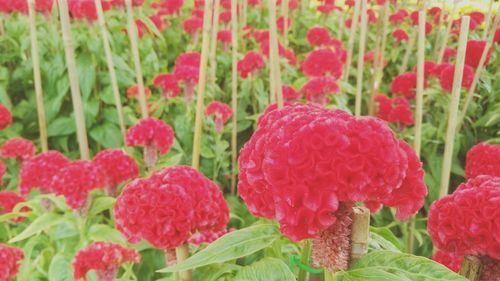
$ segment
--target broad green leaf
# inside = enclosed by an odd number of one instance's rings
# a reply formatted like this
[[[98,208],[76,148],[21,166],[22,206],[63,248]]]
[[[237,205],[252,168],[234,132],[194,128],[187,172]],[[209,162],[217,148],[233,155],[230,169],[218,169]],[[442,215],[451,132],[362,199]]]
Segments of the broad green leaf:
[[[61,254],[57,254],[52,260],[49,269],[48,275],[48,279],[51,281],[63,281],[72,280],[73,276],[72,271],[72,266],[71,259]]]
[[[383,227],[371,227],[370,230],[370,244],[371,246],[373,241],[374,242],[379,245],[381,250],[382,249],[389,250],[395,252],[400,252],[402,251],[402,247],[400,242],[398,239],[392,232],[389,228]]]
[[[104,197],[100,197],[94,200],[93,201],[91,206],[89,210],[89,217],[92,217],[106,210],[111,209],[114,205],[116,201],[116,199],[112,197],[108,197],[106,196]]]
[[[58,136],[64,136],[73,134],[75,131],[75,121],[73,117],[60,117],[49,124],[47,131],[49,137]]]
[[[227,277],[232,277],[232,273],[238,270],[240,266],[233,264],[225,263],[223,264],[218,264],[206,266],[198,269],[194,273],[194,280],[212,281],[227,280],[220,278]]]
[[[89,133],[92,139],[93,139],[100,144],[107,148],[114,148],[122,146],[123,141],[122,139],[122,135],[119,128],[115,125],[110,123],[105,123],[102,125],[96,126],[91,129]]]
[[[215,263],[221,263],[243,257],[254,253],[269,246],[271,244],[279,237],[279,232],[276,226],[272,224],[259,224],[232,232],[225,235],[211,244],[203,250],[195,254],[186,260],[173,266],[162,269],[158,272],[174,272],[191,269]]]
[[[28,238],[49,228],[53,226],[58,224],[67,218],[67,216],[63,216],[53,213],[46,213],[34,220],[25,230],[15,237],[10,240],[9,239],[9,243],[14,243]]]
[[[265,258],[249,266],[242,268],[235,277],[235,281],[259,281],[263,280],[270,281],[295,281],[296,279],[294,275],[286,264],[282,260],[274,258]]]
[[[95,241],[102,241],[123,244],[125,241],[123,237],[119,231],[107,225],[101,224],[96,224],[91,226],[88,232],[88,236],[90,240]]]

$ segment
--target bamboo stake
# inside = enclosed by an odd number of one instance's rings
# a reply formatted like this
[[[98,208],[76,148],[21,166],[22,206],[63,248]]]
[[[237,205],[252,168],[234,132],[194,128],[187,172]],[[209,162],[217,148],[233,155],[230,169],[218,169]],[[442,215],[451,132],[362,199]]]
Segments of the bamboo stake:
[[[359,50],[357,66],[357,79],[356,88],[355,111],[355,115],[360,117],[361,113],[362,94],[363,86],[363,81],[364,59],[365,47],[366,43],[367,23],[367,0],[362,0],[361,19],[361,30],[359,46]]]
[[[138,46],[138,34],[137,27],[134,20],[134,13],[132,5],[132,0],[125,0],[127,14],[128,26],[128,32],[129,38],[131,45],[131,50],[134,62],[135,68],[136,79],[138,90],[138,98],[141,110],[142,118],[147,118],[149,114],[148,115],[148,111],[145,93],[145,89],[142,70],[139,51]]]
[[[369,106],[369,115],[373,115],[375,110],[374,98],[377,94],[380,86],[380,82],[383,76],[384,63],[385,57],[385,51],[387,39],[387,32],[389,20],[389,1],[385,1],[383,9],[382,22],[382,28],[381,37],[382,37],[380,45],[375,53],[374,67],[373,84],[372,93]]]
[[[409,41],[408,40],[407,46],[399,72],[400,74],[405,72],[407,68],[410,56],[414,48],[415,42],[418,34],[417,33],[417,29],[412,29],[412,30]]]
[[[337,36],[340,41],[342,41],[344,25],[344,13],[341,11],[338,12],[338,17]]]
[[[28,9],[30,25],[31,47],[31,53],[33,64],[33,71],[35,90],[38,119],[40,139],[42,150],[42,152],[46,152],[48,149],[48,144],[45,113],[43,96],[43,92],[41,74],[39,56],[39,52],[37,35],[36,22],[36,16],[34,0],[28,0]]]
[[[279,64],[278,38],[277,34],[276,17],[276,4],[274,0],[268,0],[269,10],[270,39],[270,50],[271,74],[270,72],[271,80],[271,103],[273,100],[277,102],[279,108],[283,107],[283,101],[281,85],[281,72]]]
[[[73,42],[71,36],[69,14],[66,0],[59,0],[59,9],[62,32],[65,53],[71,92],[76,125],[79,148],[82,160],[89,160],[89,152],[86,128],[80,91],[79,79],[77,72],[74,52],[73,47]]]
[[[355,39],[356,36],[359,17],[361,6],[361,1],[356,1],[355,3],[354,10],[354,14],[352,20],[349,36],[347,52],[347,56],[345,66],[345,70],[344,77],[345,81],[348,81],[349,77],[350,67],[351,67],[353,51]]]
[[[457,1],[454,1],[452,10],[448,17],[448,24],[443,38],[441,42],[440,41],[441,45],[440,47],[438,56],[437,61],[438,64],[441,64],[444,56],[444,52],[446,48],[450,33],[453,21],[453,16],[454,18],[457,8]]]
[[[237,155],[237,108],[237,90],[238,76],[237,72],[238,46],[238,26],[236,4],[237,6],[237,0],[231,0],[231,4],[232,42],[232,99],[231,104],[233,113],[232,120],[232,132],[231,143],[232,157],[231,190],[231,194],[236,194],[235,190],[236,184]]]
[[[370,225],[370,212],[367,208],[363,207],[353,207],[353,215],[351,239],[351,264],[355,262],[367,254],[368,250],[369,233]]]
[[[212,30],[210,46],[210,79],[212,84],[214,88],[215,89],[217,77],[216,78],[217,62],[216,58],[217,42],[217,37],[219,21],[219,14],[220,0],[214,0]]]
[[[485,40],[486,40],[491,22],[491,18],[493,7],[493,0],[490,0],[489,3],[489,8],[486,17],[485,27],[483,31],[483,34],[482,39]],[[498,17],[499,16],[495,17],[498,18]],[[492,29],[495,30],[495,29],[496,28]]]
[[[417,72],[416,103],[415,126],[415,133],[414,138],[413,147],[418,157],[420,158],[421,150],[421,138],[423,115],[423,102],[425,77],[424,77],[425,43],[425,10],[421,10],[419,13],[418,38],[418,43],[417,54],[418,58],[417,63]],[[414,235],[416,223],[416,216],[411,216],[410,223],[408,239],[408,253],[414,253],[414,247],[415,239]]]
[[[206,0],[204,10],[203,30],[202,41],[202,48],[200,66],[199,79],[197,93],[196,112],[194,132],[193,150],[192,161],[192,165],[195,169],[199,169],[200,159],[201,138],[202,130],[202,118],[204,114],[204,98],[206,83],[206,79],[208,56],[210,39],[211,21],[210,14],[212,10],[212,0]]]
[[[437,29],[433,52],[432,54],[436,54],[438,50],[439,43],[441,38],[440,39],[441,33],[441,24],[443,21],[445,12],[446,4],[446,0],[442,0],[441,6],[441,10],[438,23],[436,26]]]
[[[283,33],[284,45],[285,49],[288,45],[288,35],[287,37],[288,31],[287,33],[288,27],[289,10],[288,7],[288,0],[283,0],[282,4],[283,8],[284,27]],[[247,0],[243,1],[246,2],[246,1]]]
[[[453,150],[457,121],[457,116],[459,104],[463,73],[465,62],[465,58],[467,39],[469,30],[470,18],[469,16],[463,16],[461,25],[455,69],[453,84],[449,109],[448,123],[442,169],[441,174],[441,181],[439,195],[439,199],[448,194]]]
[[[246,26],[247,22],[248,5],[248,1],[247,0],[243,0],[242,7],[241,26],[239,26],[243,29]]]
[[[181,262],[189,258],[189,248],[188,244],[185,244],[176,248],[176,254],[177,262]],[[192,279],[192,271],[190,270],[186,271],[181,271],[179,274],[181,280],[184,281],[191,281]]]
[[[460,133],[459,132],[467,114],[468,109],[474,97],[474,93],[478,84],[480,76],[485,66],[486,59],[489,51],[492,47],[496,29],[500,26],[500,10],[498,10],[493,27],[492,31],[486,41],[485,47],[482,54],[474,76],[472,84],[467,93],[465,101],[457,123],[456,133]]]
[[[105,53],[112,89],[116,109],[120,128],[122,136],[125,141],[126,132],[123,111],[117,79],[113,60],[112,53],[109,41],[107,29],[103,10],[101,0],[95,0],[96,9],[101,36]]]
[[[466,256],[462,262],[459,272],[460,275],[466,277],[468,280],[473,281],[480,281],[483,266],[479,258],[472,256]]]

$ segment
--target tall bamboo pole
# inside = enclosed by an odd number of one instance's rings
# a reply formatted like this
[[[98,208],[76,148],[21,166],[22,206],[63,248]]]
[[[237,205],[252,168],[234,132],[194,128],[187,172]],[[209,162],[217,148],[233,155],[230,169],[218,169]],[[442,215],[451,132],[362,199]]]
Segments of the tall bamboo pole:
[[[283,107],[283,101],[281,83],[281,72],[279,64],[279,56],[278,41],[276,19],[276,5],[275,0],[268,0],[269,10],[270,39],[270,53],[271,73],[272,83],[271,88],[272,90],[271,95],[277,103],[279,108]],[[273,100],[273,98],[270,99]]]
[[[465,57],[468,34],[469,30],[470,18],[469,16],[463,16],[461,26],[458,47],[452,91],[451,96],[451,101],[449,107],[449,111],[447,131],[445,144],[445,148],[441,173],[441,177],[439,195],[439,199],[448,194],[452,161],[453,151],[455,136],[458,110],[460,98],[460,93],[462,85],[462,80],[465,62]]]
[[[369,115],[373,115],[375,110],[375,104],[374,99],[378,92],[380,86],[380,82],[383,76],[384,63],[385,59],[385,51],[387,39],[387,32],[389,20],[389,3],[387,0],[384,4],[382,14],[381,42],[375,53],[374,67],[373,84],[371,97],[369,107]]]
[[[446,0],[442,0],[441,7],[441,11],[439,17],[438,23],[435,25],[437,30],[436,31],[436,37],[434,42],[434,46],[433,53],[431,54],[436,54],[438,50],[439,42],[440,44],[441,28],[441,24],[443,21],[445,12],[446,4]]]
[[[216,54],[217,46],[217,37],[219,21],[219,14],[220,0],[213,0],[214,2],[213,13],[213,19],[211,39],[210,46],[210,80],[215,90],[217,76],[216,78],[217,62]]]
[[[146,99],[144,82],[139,51],[138,46],[138,33],[136,24],[134,18],[134,13],[132,5],[132,0],[125,0],[126,8],[127,12],[128,30],[129,39],[131,44],[131,50],[134,62],[136,78],[136,81],[138,89],[138,98],[141,110],[142,118],[147,118],[149,114],[148,113],[147,103]]]
[[[417,29],[413,28],[411,33],[410,36],[407,46],[399,71],[400,74],[406,72],[409,60],[409,59],[413,51],[416,39],[417,39]]]
[[[348,46],[347,53],[347,57],[346,59],[344,77],[345,81],[348,81],[349,77],[350,67],[351,67],[352,59],[354,44],[356,36],[359,17],[361,6],[361,1],[356,1],[355,4],[354,9],[354,13],[349,34]]]
[[[232,120],[232,130],[231,143],[232,157],[231,190],[231,194],[235,195],[236,179],[237,157],[237,120],[238,116],[237,105],[237,90],[238,76],[237,71],[238,49],[238,30],[237,11],[236,7],[237,3],[237,0],[231,0],[232,6],[231,4],[232,42],[232,97],[231,104],[233,113]]]
[[[28,0],[28,9],[30,25],[31,47],[31,53],[33,65],[33,71],[35,90],[38,119],[40,139],[42,150],[42,152],[46,152],[48,149],[48,144],[45,112],[43,96],[43,92],[41,74],[39,56],[39,52],[37,35],[36,22],[36,16],[34,0]]]
[[[102,6],[101,0],[95,0],[96,9],[101,36],[105,53],[107,64],[108,69],[110,77],[111,85],[117,113],[119,124],[123,139],[125,140],[126,131],[123,112],[117,78],[110,45],[106,25],[104,14]]]
[[[282,0],[283,9],[284,27],[283,34],[284,46],[287,47],[288,45],[288,33],[287,31],[289,27],[288,26],[289,11],[288,4],[288,0]],[[246,2],[245,0],[244,2]]]
[[[71,36],[69,14],[66,0],[59,0],[59,9],[62,32],[67,66],[71,92],[77,132],[77,136],[81,157],[84,161],[89,159],[89,151],[85,121],[83,107],[81,98],[79,80],[77,72],[74,52],[73,47],[73,42]]]
[[[357,67],[357,80],[356,87],[355,110],[355,115],[360,117],[361,113],[363,83],[364,58],[366,41],[367,25],[367,4],[368,6],[367,0],[362,0],[361,19],[361,32],[360,37],[358,58]]]
[[[443,58],[444,56],[444,52],[446,48],[451,30],[452,25],[453,21],[453,17],[455,16],[457,9],[457,1],[454,1],[452,9],[448,16],[448,22],[444,36],[442,39],[441,44],[438,55],[437,62],[438,64],[442,63]]]
[[[489,3],[489,8],[486,15],[485,22],[485,26],[483,32],[482,39],[485,40],[486,40],[491,22],[491,18],[493,7],[493,0],[490,0]],[[495,29],[496,28],[492,29],[495,30]],[[498,16],[497,17],[498,19]]]

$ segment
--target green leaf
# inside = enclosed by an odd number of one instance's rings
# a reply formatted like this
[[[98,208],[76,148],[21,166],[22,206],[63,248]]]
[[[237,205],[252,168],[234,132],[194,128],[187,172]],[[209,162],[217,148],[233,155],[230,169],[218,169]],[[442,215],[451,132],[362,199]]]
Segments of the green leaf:
[[[60,117],[54,121],[49,124],[47,131],[48,131],[48,135],[49,137],[70,135],[74,133],[75,133],[75,121],[73,117]]]
[[[94,127],[90,132],[90,136],[97,142],[107,148],[114,148],[122,146],[123,141],[121,132],[119,128],[115,125],[108,122],[108,123]]]
[[[371,248],[376,249],[382,249],[391,251],[396,252],[402,252],[402,247],[400,242],[398,239],[392,232],[389,228],[383,227],[370,227],[370,239],[369,243]]]
[[[294,275],[283,261],[275,258],[265,258],[249,266],[246,266],[239,271],[235,278],[235,281],[259,281],[263,280],[270,281],[295,281],[296,279]]]
[[[48,275],[48,279],[52,281],[61,281],[72,280],[73,276],[72,271],[72,266],[71,259],[61,254],[57,254],[52,260],[49,268]]]
[[[116,199],[112,197],[99,197],[93,201],[91,207],[89,211],[89,217],[92,217],[106,210],[111,209],[114,205],[116,201]]]
[[[36,219],[21,233],[10,240],[9,239],[9,243],[13,243],[24,240],[53,226],[58,224],[67,218],[67,216],[63,216],[53,213],[46,213]]]
[[[259,224],[232,232],[225,235],[211,244],[203,250],[195,254],[186,260],[173,266],[165,268],[157,272],[176,272],[195,268],[215,263],[221,263],[247,256],[267,247],[275,241],[279,236],[279,232],[276,226],[272,224]]]
[[[91,226],[88,232],[88,237],[93,241],[100,241],[111,242],[120,244],[124,244],[126,242],[125,241],[120,232],[113,228],[107,225],[101,224],[96,224]]]
[[[467,281],[467,279],[450,270],[444,266],[426,258],[402,253],[396,253],[389,251],[377,251],[368,254],[356,262],[349,271],[335,273],[336,281],[417,281],[440,281],[444,280],[451,281]]]
[[[95,64],[91,56],[89,55],[80,54],[76,59],[76,63],[80,85],[81,93],[84,98],[89,97],[93,89],[95,84],[96,78]]]

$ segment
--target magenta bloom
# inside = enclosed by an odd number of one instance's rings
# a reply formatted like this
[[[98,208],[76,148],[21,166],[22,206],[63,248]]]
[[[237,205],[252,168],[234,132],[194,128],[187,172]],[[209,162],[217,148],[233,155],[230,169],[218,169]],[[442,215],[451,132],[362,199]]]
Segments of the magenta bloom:
[[[168,99],[173,98],[179,95],[180,90],[178,85],[178,81],[174,74],[164,73],[160,74],[159,74],[154,78],[153,83],[155,87],[160,88],[162,92],[161,96],[164,98]]]
[[[23,196],[27,196],[32,189],[36,188],[40,189],[42,193],[52,193],[52,187],[53,179],[64,167],[71,162],[61,153],[57,151],[49,151],[35,156],[28,160],[22,163],[20,174],[20,191]]]
[[[22,248],[13,247],[0,243],[0,255],[1,259],[0,268],[0,280],[4,280],[6,281],[13,280],[19,271],[20,263],[24,258],[24,254]]]
[[[224,124],[230,119],[233,113],[233,112],[230,106],[221,102],[216,101],[212,101],[207,105],[206,112],[206,116],[209,117],[213,115],[214,117],[215,115],[215,124],[216,132],[220,134],[221,133],[222,133],[224,128]]]
[[[186,101],[191,102],[194,98],[194,88],[198,82],[199,78],[199,74],[200,60],[201,58],[199,53],[195,52],[181,54],[177,59],[175,63],[174,74],[178,81],[184,82],[184,89],[185,97]]]
[[[35,145],[29,140],[22,138],[13,138],[6,141],[0,148],[0,156],[5,159],[12,159],[25,160],[31,158],[35,154],[36,150]]]
[[[11,126],[12,122],[12,115],[8,108],[1,104],[0,105],[0,131],[5,129]]]
[[[327,75],[336,78],[340,78],[342,74],[342,69],[343,65],[337,54],[329,49],[320,49],[314,51],[309,54],[302,64],[301,68],[304,74],[310,77],[325,76]]]
[[[123,151],[119,149],[108,149],[100,152],[96,155],[92,161],[98,168],[103,174],[105,179],[105,186],[111,194],[115,194],[118,186],[119,185],[135,178],[139,176],[139,169],[137,164],[135,160]]]

